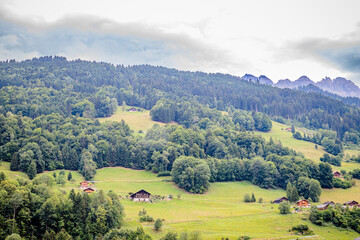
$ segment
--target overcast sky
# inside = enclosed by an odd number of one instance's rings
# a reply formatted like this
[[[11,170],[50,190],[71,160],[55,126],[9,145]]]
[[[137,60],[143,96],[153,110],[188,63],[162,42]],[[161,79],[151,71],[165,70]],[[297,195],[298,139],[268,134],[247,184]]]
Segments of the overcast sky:
[[[302,75],[306,75],[316,82],[327,76],[334,78],[340,76],[350,79],[360,85],[360,1],[338,0],[340,1],[323,0],[309,1],[297,0],[201,1],[165,1],[134,0],[130,1],[54,0],[0,0],[0,60],[13,59],[20,60],[47,55],[60,55],[72,59],[80,59],[103,61],[124,65],[143,64],[160,65],[185,70],[228,73],[240,76],[249,73],[257,76],[264,74],[274,81],[287,78],[294,80]]]

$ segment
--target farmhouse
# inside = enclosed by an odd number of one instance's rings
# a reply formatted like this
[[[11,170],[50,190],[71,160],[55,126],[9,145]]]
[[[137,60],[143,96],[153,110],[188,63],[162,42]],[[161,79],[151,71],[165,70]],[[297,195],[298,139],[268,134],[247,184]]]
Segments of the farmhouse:
[[[279,204],[284,201],[290,201],[285,197],[281,197],[276,199],[272,202],[275,204]]]
[[[80,183],[80,187],[81,189],[85,189],[89,187],[89,182],[88,181],[84,181]]]
[[[137,110],[137,109],[133,107],[127,110],[130,112],[136,112]]]
[[[149,202],[150,200],[150,195],[152,195],[148,192],[142,189],[142,190],[139,191],[131,195],[130,198],[134,201],[140,201]]]
[[[297,206],[302,207],[307,207],[305,208],[310,207],[309,201],[305,199],[302,199],[296,202]]]
[[[348,201],[343,204],[343,207],[345,207],[349,206],[351,208],[355,206],[357,206],[358,208],[359,204],[357,201],[351,200],[353,201]]]
[[[87,188],[83,190],[83,191],[87,193],[91,193],[95,191],[93,188]]]
[[[333,174],[334,177],[339,178],[341,177],[341,173],[338,171],[334,171]]]
[[[333,206],[336,204],[332,201],[327,201],[323,203],[324,204],[318,205],[316,206],[318,210],[326,210],[329,206]]]

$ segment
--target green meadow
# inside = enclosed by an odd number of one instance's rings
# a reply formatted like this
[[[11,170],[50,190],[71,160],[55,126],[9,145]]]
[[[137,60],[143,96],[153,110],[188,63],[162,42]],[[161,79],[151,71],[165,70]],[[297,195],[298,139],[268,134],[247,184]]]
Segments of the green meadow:
[[[241,235],[247,235],[255,239],[292,239],[296,238],[287,231],[293,226],[299,224],[308,224],[317,235],[309,239],[352,239],[360,235],[351,230],[347,231],[333,227],[322,227],[314,225],[306,219],[306,212],[292,214],[285,216],[279,214],[278,206],[269,202],[286,194],[283,189],[262,189],[248,182],[222,182],[212,183],[207,193],[200,195],[190,194],[180,189],[172,182],[167,181],[170,177],[158,177],[150,172],[116,167],[99,169],[95,178],[97,189],[112,190],[119,194],[123,197],[122,202],[126,210],[125,226],[131,228],[141,226],[155,239],[159,239],[169,231],[184,232],[199,231],[204,239],[220,239],[225,236],[235,240]],[[132,202],[125,196],[142,189],[148,191],[154,195],[168,196],[173,194],[173,200],[165,200],[155,203]],[[158,232],[153,231],[153,225],[149,223],[140,224],[138,214],[144,207],[151,217],[164,219],[162,231]],[[263,198],[264,203],[244,203],[243,198],[246,193],[254,193],[256,198]],[[329,194],[337,195],[337,190]],[[181,194],[180,200],[176,195]]]
[[[290,126],[272,121],[272,127],[271,131],[267,132],[261,132],[257,131],[254,133],[260,135],[267,140],[269,140],[271,136],[275,141],[281,141],[282,145],[293,149],[298,152],[303,153],[305,157],[312,160],[316,162],[320,162],[320,157],[322,157],[324,153],[326,153],[322,146],[318,145],[317,150],[314,143],[296,139],[294,138],[292,133],[284,130]],[[360,168],[360,163],[350,162],[343,162],[341,167],[332,166],[333,170],[343,170],[350,171],[356,168]],[[345,150],[345,155],[347,152],[350,156],[360,154],[360,150],[349,150]],[[302,129],[296,129],[296,131],[303,133]]]
[[[100,122],[112,121],[116,121],[121,122],[119,121],[124,120],[130,127],[132,129],[136,132],[140,130],[145,131],[145,132],[153,126],[154,124],[165,125],[164,123],[151,120],[150,111],[137,107],[135,108],[137,109],[141,109],[141,111],[133,112],[126,111],[132,107],[130,106],[126,106],[126,110],[124,112],[122,106],[118,106],[118,108],[116,112],[110,117],[102,118],[98,118]]]
[[[203,195],[190,194],[177,187],[174,183],[169,181],[171,177],[158,177],[153,173],[142,170],[135,170],[118,167],[98,169],[95,178],[95,187],[106,191],[113,190],[122,197],[121,201],[124,206],[126,212],[124,227],[135,229],[140,226],[155,239],[159,239],[169,231],[184,232],[198,231],[204,239],[220,239],[225,236],[235,240],[242,235],[247,235],[255,239],[293,239],[297,238],[288,231],[293,225],[308,224],[313,230],[316,235],[307,239],[353,239],[360,235],[355,232],[333,227],[322,227],[312,224],[306,217],[307,211],[285,215],[279,215],[278,205],[269,203],[274,199],[287,195],[283,189],[262,189],[248,182],[223,182],[211,183],[209,190]],[[352,196],[358,198],[360,194],[360,187],[355,187],[347,190],[338,189],[332,190],[324,190],[321,201],[332,199],[336,202],[342,202]],[[172,200],[166,199],[155,203],[133,202],[126,198],[129,194],[142,189],[149,191],[152,195],[173,196]],[[153,223],[139,223],[138,212],[144,208],[148,211],[146,212],[155,219],[163,219],[163,226],[161,231],[157,232],[153,230]],[[73,181],[67,181],[64,186],[53,186],[57,188],[68,191],[73,188],[77,189],[83,178],[77,171],[71,171],[74,179]],[[10,179],[27,176],[20,172],[10,172],[8,163],[3,162],[0,166],[0,170],[6,173]],[[243,196],[253,193],[257,199],[263,198],[263,203],[243,203]],[[60,170],[41,173],[44,174],[59,174]]]

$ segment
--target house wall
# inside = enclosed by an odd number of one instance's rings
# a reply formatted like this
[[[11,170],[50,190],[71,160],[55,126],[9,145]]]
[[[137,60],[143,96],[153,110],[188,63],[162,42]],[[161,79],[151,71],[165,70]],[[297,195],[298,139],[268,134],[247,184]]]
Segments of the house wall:
[[[140,198],[137,197],[133,198],[133,201],[149,202],[150,202],[150,199],[148,198]]]

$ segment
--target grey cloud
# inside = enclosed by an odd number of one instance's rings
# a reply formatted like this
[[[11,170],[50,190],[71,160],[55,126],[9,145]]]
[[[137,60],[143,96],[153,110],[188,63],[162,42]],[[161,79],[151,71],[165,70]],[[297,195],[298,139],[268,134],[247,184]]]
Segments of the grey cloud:
[[[350,72],[352,76],[357,78],[356,80],[360,81],[360,23],[356,27],[355,31],[335,39],[315,38],[309,38],[294,42],[288,42],[285,47],[281,48],[280,52],[282,52],[280,57],[287,60],[312,58],[322,62],[332,67],[345,71]]]
[[[146,63],[156,65],[161,65],[183,69],[192,70],[217,71],[241,68],[244,63],[234,63],[230,52],[220,49],[184,34],[170,32],[166,30],[170,26],[154,26],[140,22],[123,23],[115,22],[109,19],[86,15],[75,16],[71,15],[66,16],[54,22],[49,23],[37,18],[26,18],[18,17],[0,6],[0,17],[3,21],[0,32],[4,39],[0,39],[0,53],[7,53],[2,57],[11,55],[9,42],[13,36],[19,39],[17,50],[23,49],[25,57],[31,53],[45,55],[64,55],[71,58],[83,58],[127,64],[139,64]],[[203,23],[198,23],[203,27]]]

